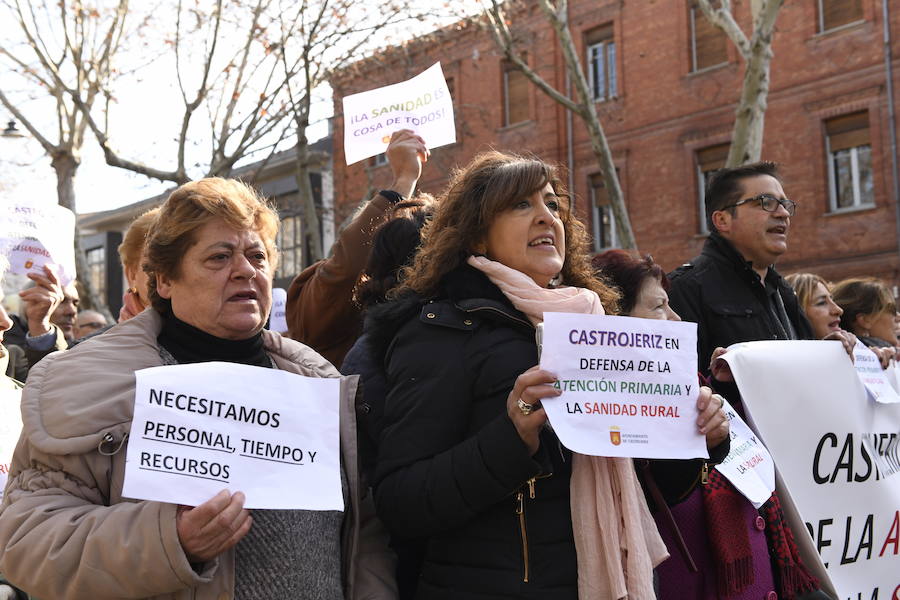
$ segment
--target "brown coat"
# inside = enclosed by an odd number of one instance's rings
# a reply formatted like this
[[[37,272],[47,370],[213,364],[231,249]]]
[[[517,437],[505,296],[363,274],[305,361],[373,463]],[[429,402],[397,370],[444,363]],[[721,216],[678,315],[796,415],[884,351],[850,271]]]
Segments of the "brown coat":
[[[338,368],[361,332],[362,324],[361,310],[353,300],[353,289],[367,262],[374,233],[388,218],[391,206],[389,200],[377,194],[342,232],[334,246],[332,256],[316,263],[302,271],[292,282],[288,291],[286,306],[286,318],[290,337],[310,346]]]
[[[166,503],[125,499],[121,495],[126,457],[125,441],[131,425],[136,370],[161,365],[156,339],[162,322],[156,312],[151,309],[68,351],[51,354],[32,369],[22,400],[23,432],[13,458],[9,481],[0,511],[0,570],[12,582],[37,597],[52,599],[135,598],[217,600],[234,596],[234,550],[228,551],[203,566],[203,572],[195,573],[181,548],[175,526],[176,505]],[[353,408],[356,380],[348,379],[342,383],[341,414],[341,453],[347,473],[350,500],[345,517],[342,551],[346,598],[395,599],[392,561],[379,522],[360,513],[367,512],[356,467],[356,426]],[[339,377],[337,371],[311,349],[266,330],[264,345],[279,369],[314,377]]]

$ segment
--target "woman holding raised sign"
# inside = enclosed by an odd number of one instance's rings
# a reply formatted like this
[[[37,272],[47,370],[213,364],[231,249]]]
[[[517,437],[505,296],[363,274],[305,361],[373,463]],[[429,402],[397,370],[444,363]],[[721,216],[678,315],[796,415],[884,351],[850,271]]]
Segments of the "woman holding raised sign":
[[[775,493],[757,510],[723,474],[703,461],[650,460],[642,480],[649,491],[658,483],[666,498],[654,497],[657,504],[662,500],[672,507],[657,506],[654,515],[668,548],[685,547],[687,552],[675,553],[657,568],[660,600],[757,600],[769,598],[825,598],[802,563]],[[621,313],[635,317],[666,320],[681,320],[668,304],[668,280],[660,267],[648,255],[640,260],[621,250],[612,250],[596,256],[592,261],[600,276],[621,290]],[[698,404],[698,425],[706,437],[712,463],[721,462],[729,433],[728,422],[722,410],[723,400],[704,386]]]
[[[397,301],[370,308],[367,330],[374,356],[383,357],[388,388],[374,482],[378,511],[396,540],[421,540],[426,547],[416,599],[532,598],[541,600],[588,598],[653,599],[652,568],[667,555],[651,518],[630,460],[572,456],[548,427],[540,399],[559,395],[553,374],[539,369],[535,330],[545,311],[597,313],[615,305],[616,294],[591,275],[584,226],[570,213],[569,202],[554,169],[541,161],[492,152],[478,156],[455,176],[439,201],[434,219],[424,227],[422,245],[412,266],[405,270]],[[615,525],[604,528],[597,526],[598,513]]]
[[[222,361],[282,370],[311,377],[339,377],[333,366],[305,346],[263,329],[271,304],[271,284],[276,262],[277,214],[246,185],[235,180],[205,179],[180,186],[164,203],[149,234],[144,267],[148,271],[151,308],[64,353],[51,354],[33,369],[22,399],[24,429],[15,453],[0,516],[0,570],[12,583],[40,598],[154,598],[211,600],[221,598],[299,598],[337,600],[348,598],[394,598],[393,569],[371,527],[362,530],[362,492],[359,488],[353,399],[348,392],[341,399],[341,462],[346,511],[244,510],[244,494],[225,490],[196,507],[122,498],[126,459],[126,442],[134,410],[136,370],[155,366]]]

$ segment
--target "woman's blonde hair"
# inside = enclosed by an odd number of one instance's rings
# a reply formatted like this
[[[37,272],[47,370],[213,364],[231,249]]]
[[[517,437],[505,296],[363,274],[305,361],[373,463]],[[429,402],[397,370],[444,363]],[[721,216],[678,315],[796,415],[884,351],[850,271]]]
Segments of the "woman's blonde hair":
[[[171,303],[158,294],[156,276],[160,275],[175,280],[180,276],[181,261],[187,251],[196,241],[195,237],[196,231],[208,223],[220,219],[233,229],[241,231],[249,230],[258,233],[266,247],[270,269],[273,274],[277,264],[276,236],[280,220],[275,210],[248,185],[236,179],[207,178],[187,183],[174,190],[160,209],[147,237],[147,256],[143,267],[149,277],[150,304],[158,311],[164,313],[170,311]]]
[[[830,287],[827,281],[815,274],[809,273],[794,273],[785,277],[786,282],[792,287],[798,299],[801,309],[806,313],[812,301],[817,285],[821,283],[827,290]]]
[[[896,312],[896,304],[892,293],[885,283],[874,277],[850,278],[837,283],[832,289],[832,298],[844,311],[841,317],[841,327],[855,333],[859,328],[856,323],[857,315],[870,315],[874,317],[888,312],[892,314]]]
[[[498,214],[550,184],[556,194],[565,197],[566,193],[554,167],[537,159],[492,151],[477,155],[466,167],[455,172],[447,188],[438,201],[435,216],[422,230],[422,245],[412,265],[402,270],[402,282],[395,293],[402,294],[404,290],[412,290],[428,298],[437,293],[441,279],[464,262],[485,239],[489,228]],[[565,259],[561,274],[563,284],[591,289],[598,293],[604,306],[609,311],[614,310],[618,294],[593,276],[588,252],[589,240],[583,224],[566,208],[561,215],[566,238]]]
[[[161,208],[158,207],[147,211],[134,219],[125,233],[122,243],[118,247],[118,251],[123,268],[136,270],[141,268],[140,264],[149,230],[150,230]]]

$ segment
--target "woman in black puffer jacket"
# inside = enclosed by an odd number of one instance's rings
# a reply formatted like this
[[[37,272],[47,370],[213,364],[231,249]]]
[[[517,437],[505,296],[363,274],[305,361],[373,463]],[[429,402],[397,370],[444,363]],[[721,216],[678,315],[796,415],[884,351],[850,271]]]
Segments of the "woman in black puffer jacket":
[[[480,156],[455,176],[423,234],[423,244],[412,266],[406,269],[397,300],[370,309],[365,322],[373,358],[383,361],[388,391],[378,426],[378,453],[374,481],[378,511],[396,541],[415,540],[425,548],[416,598],[430,600],[515,598],[578,599],[578,571],[570,505],[571,454],[547,427],[540,399],[558,395],[552,374],[537,369],[538,357],[533,321],[540,320],[506,286],[508,277],[526,279],[527,293],[573,295],[614,306],[616,295],[591,275],[585,229],[568,211],[568,201],[552,168],[541,162],[493,152]],[[552,290],[561,278],[570,287]]]

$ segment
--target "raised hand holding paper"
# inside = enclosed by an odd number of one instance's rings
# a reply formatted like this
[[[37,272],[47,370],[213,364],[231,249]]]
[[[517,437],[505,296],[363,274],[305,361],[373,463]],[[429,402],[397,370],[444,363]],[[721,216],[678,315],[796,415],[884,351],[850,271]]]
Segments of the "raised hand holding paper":
[[[401,129],[410,129],[425,139],[430,149],[456,142],[456,133],[452,100],[440,64],[436,63],[427,70],[407,81],[348,96],[343,98],[344,127],[344,149],[347,165],[385,152],[392,132]]]
[[[564,445],[578,453],[599,456],[659,458],[708,458],[705,439],[696,426],[698,392],[696,345],[696,324],[692,323],[612,316],[557,313],[544,313],[541,367],[557,375],[562,396],[541,401],[552,426]]]
[[[56,204],[15,202],[0,212],[0,253],[8,257],[10,264],[9,272],[17,274],[38,273],[44,275],[43,266],[47,264],[57,264],[57,273],[60,283],[65,286],[71,283],[75,278],[74,238],[75,216],[73,212]]]
[[[197,506],[223,489],[246,494],[245,508],[343,510],[339,450],[339,405],[341,378],[309,378],[279,370],[229,363],[209,362],[196,364],[157,367],[136,371],[135,409],[128,443],[123,497]]]

